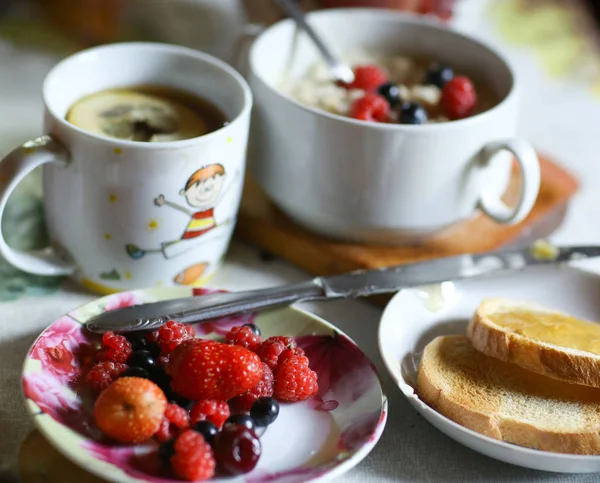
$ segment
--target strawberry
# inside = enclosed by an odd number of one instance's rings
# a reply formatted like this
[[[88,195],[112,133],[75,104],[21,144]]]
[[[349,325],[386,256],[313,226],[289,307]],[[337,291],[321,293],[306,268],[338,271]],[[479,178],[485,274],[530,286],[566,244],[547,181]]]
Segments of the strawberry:
[[[249,412],[251,409],[255,401],[263,397],[269,397],[273,395],[273,389],[274,379],[273,372],[267,364],[263,362],[262,364],[263,374],[261,379],[258,384],[257,384],[247,392],[230,400],[229,405],[233,410],[241,412]],[[295,349],[286,349],[284,350],[292,352]]]
[[[133,377],[123,377],[118,379],[110,385],[100,394],[95,403],[94,410],[94,417],[97,426],[105,435],[118,441],[126,443],[139,443],[147,440],[159,430],[167,405],[166,397],[160,388],[148,379]]]
[[[225,344],[213,341],[195,340],[190,340],[179,346],[172,352],[168,365],[168,371],[172,378],[171,386],[175,392],[188,399],[195,400],[211,399],[222,400],[228,400],[247,391],[254,386],[261,380],[262,372],[261,360],[256,354],[241,346]]]

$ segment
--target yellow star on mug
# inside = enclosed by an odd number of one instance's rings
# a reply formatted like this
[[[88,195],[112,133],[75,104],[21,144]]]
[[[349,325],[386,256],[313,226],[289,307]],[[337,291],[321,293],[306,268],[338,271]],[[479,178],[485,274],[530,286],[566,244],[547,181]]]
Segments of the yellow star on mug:
[[[146,226],[146,229],[149,231],[154,231],[158,229],[159,227],[159,223],[158,219],[154,218],[153,218],[149,220]]]

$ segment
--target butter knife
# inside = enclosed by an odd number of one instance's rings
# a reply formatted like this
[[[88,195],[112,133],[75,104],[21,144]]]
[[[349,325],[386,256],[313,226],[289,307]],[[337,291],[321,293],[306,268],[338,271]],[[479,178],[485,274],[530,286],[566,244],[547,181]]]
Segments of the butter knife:
[[[170,319],[185,323],[197,323],[249,311],[257,311],[303,301],[329,300],[361,297],[379,294],[395,292],[401,289],[522,270],[537,265],[559,264],[574,260],[600,256],[600,246],[553,246],[545,242],[537,242],[526,248],[475,254],[468,254],[372,270],[361,270],[339,275],[320,277],[301,283],[249,291],[233,292],[175,299],[123,308],[99,314],[90,319],[86,325],[90,331],[100,333],[110,330],[121,332],[156,329]]]

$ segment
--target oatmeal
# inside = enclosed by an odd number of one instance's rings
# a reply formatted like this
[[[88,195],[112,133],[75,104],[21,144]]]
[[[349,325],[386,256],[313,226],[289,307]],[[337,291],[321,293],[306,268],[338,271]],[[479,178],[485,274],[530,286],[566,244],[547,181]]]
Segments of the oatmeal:
[[[336,114],[366,121],[408,124],[436,123],[462,119],[483,111],[494,105],[493,96],[482,96],[481,86],[475,86],[471,79],[453,71],[452,67],[433,62],[419,60],[404,56],[379,56],[366,53],[357,53],[344,57],[344,62],[354,67],[355,79],[351,84],[342,85],[332,80],[327,65],[317,61],[302,78],[285,81],[281,87],[286,94],[300,102]]]

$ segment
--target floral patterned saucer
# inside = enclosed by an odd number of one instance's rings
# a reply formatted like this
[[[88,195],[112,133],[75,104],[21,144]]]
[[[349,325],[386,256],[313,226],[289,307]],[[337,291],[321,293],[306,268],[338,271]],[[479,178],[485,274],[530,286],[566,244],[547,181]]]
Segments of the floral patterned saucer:
[[[360,462],[376,444],[384,428],[387,416],[387,401],[374,366],[362,351],[348,337],[326,322],[313,315],[297,309],[286,308],[277,311],[237,316],[198,326],[197,331],[203,337],[222,337],[232,326],[252,322],[259,326],[265,338],[274,335],[293,336],[306,353],[319,377],[319,392],[315,398],[304,402],[282,406],[279,418],[261,437],[263,451],[257,467],[249,474],[224,480],[230,483],[297,482],[322,482],[340,475]],[[93,346],[98,337],[87,332],[82,324],[98,313],[126,306],[214,292],[209,290],[176,287],[141,290],[108,296],[87,304],[63,316],[44,331],[30,349],[23,366],[22,383],[28,409],[40,431],[61,453],[87,470],[109,481],[128,483],[137,482],[167,483],[175,480],[161,474],[158,468],[157,444],[153,442],[132,446],[119,445],[103,441],[93,423],[92,406],[84,391],[78,392],[77,383],[83,365],[93,352]]]

